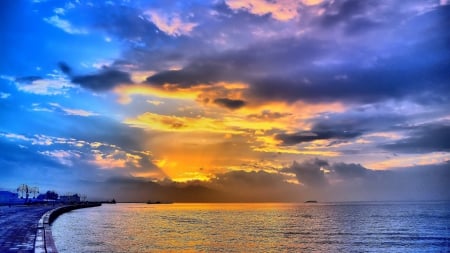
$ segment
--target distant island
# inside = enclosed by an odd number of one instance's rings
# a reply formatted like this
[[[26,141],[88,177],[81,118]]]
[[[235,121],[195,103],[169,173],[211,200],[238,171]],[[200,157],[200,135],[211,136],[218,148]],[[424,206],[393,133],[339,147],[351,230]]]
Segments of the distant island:
[[[146,204],[173,204],[173,202],[166,202],[156,201],[154,202],[149,200],[149,201],[146,202]]]
[[[308,200],[303,203],[318,203],[318,201],[314,200]]]

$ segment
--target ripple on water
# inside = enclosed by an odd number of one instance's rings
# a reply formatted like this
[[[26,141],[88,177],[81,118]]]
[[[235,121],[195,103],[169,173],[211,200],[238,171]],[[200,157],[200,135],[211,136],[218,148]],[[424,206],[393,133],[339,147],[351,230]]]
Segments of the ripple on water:
[[[174,251],[233,252],[410,252],[450,252],[450,218],[450,203],[424,203],[393,203],[386,205],[369,203],[347,204],[318,204],[314,205],[294,204],[182,204],[150,206],[143,204],[128,204],[106,205],[98,208],[82,209],[65,214],[55,221],[53,229],[56,245],[60,252],[129,252]]]

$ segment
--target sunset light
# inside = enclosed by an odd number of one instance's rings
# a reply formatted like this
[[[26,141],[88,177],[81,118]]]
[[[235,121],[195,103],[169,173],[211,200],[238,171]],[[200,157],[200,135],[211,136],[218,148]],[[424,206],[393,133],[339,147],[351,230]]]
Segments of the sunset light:
[[[383,199],[444,199],[450,196],[443,188],[450,180],[449,62],[448,1],[407,1],[301,0],[141,1],[31,1],[7,1],[1,4],[6,22],[1,28],[3,57],[0,73],[0,102],[1,188],[9,191],[22,183],[63,191],[90,193],[92,197],[101,199],[113,196],[122,201],[147,201],[148,192],[163,191],[173,201],[201,202],[210,201],[303,201],[311,197],[330,201]]]

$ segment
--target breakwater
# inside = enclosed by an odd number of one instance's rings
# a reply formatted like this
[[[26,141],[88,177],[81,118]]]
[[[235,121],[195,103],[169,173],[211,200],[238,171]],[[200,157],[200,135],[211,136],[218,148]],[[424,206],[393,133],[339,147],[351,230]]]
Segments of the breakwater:
[[[34,245],[34,253],[56,253],[58,252],[55,245],[51,230],[51,225],[54,220],[59,216],[70,211],[83,208],[96,207],[101,206],[101,203],[89,203],[85,204],[69,205],[53,209],[45,213],[41,218],[38,223],[36,234],[36,237]]]

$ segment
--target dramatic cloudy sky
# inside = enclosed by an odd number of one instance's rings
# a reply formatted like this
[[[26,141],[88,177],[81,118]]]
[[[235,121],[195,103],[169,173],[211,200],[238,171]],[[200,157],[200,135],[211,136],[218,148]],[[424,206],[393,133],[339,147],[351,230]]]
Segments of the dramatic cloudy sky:
[[[302,201],[308,199],[324,200],[449,199],[450,165],[450,2],[434,0],[296,0],[134,1],[126,0],[106,1],[70,0],[0,1],[0,51],[0,189],[12,190],[22,183],[60,192],[79,192],[94,198],[115,198],[125,201],[144,201],[150,199],[181,201]]]

